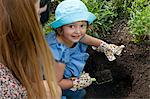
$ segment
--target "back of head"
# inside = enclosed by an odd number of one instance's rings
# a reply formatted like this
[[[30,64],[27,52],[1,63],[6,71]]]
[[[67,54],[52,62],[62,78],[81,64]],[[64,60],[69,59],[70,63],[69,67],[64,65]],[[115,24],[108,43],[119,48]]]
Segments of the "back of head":
[[[63,26],[63,25],[72,23],[78,21],[82,21],[82,20],[86,21],[90,24],[96,19],[95,15],[88,11],[87,7],[86,6],[82,1],[78,0],[65,0],[61,2],[57,7],[55,13],[55,18],[56,20],[50,24],[52,27],[53,28],[57,28]]]
[[[0,17],[1,15],[0,22],[0,62],[1,62],[7,66],[12,71],[15,76],[26,88],[28,92],[28,96],[33,99],[33,98],[38,97],[45,97],[45,90],[42,83],[41,82],[42,78],[41,73],[41,65],[45,66],[48,70],[47,71],[45,75],[48,77],[47,75],[49,71],[51,74],[48,80],[49,86],[52,93],[52,95],[56,94],[56,87],[55,89],[56,84],[53,66],[52,67],[53,61],[53,60],[50,52],[42,33],[41,34],[40,26],[38,22],[37,15],[35,8],[35,4],[38,0],[0,0]],[[37,83],[35,88],[31,87],[33,82]]]

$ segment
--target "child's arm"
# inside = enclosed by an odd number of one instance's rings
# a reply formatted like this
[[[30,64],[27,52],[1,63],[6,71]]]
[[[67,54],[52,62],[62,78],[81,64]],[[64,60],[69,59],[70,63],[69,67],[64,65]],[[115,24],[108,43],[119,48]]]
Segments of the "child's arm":
[[[60,89],[66,90],[64,89],[69,89],[73,87],[73,81],[69,79],[63,79],[58,82],[60,87],[62,88]]]
[[[114,44],[109,44],[99,39],[93,37],[86,34],[85,35],[80,41],[81,42],[86,44],[89,45],[93,46],[93,49],[97,50],[99,52],[104,52],[107,57],[109,61],[112,61],[116,59],[114,55],[120,55],[122,51],[125,46],[124,45],[118,46]]]
[[[59,82],[59,86],[64,90],[65,89],[69,89],[73,91],[74,91],[85,88],[86,87],[92,84],[92,79],[89,75],[88,73],[85,73],[83,74],[78,78],[75,77],[74,79],[74,77],[70,79],[63,79],[60,81]]]
[[[91,46],[97,47],[103,42],[105,42],[99,39],[86,34],[84,36],[80,41],[81,42]]]
[[[68,79],[64,79],[63,76],[65,68],[66,65],[64,63],[60,63],[56,62],[55,67],[56,65],[56,76],[58,83],[61,88],[61,89],[65,90],[63,89],[70,89],[75,90],[84,88],[88,86],[92,83],[91,79],[88,73],[84,73],[78,78]]]
[[[66,65],[64,63],[56,62],[55,61],[56,72],[56,76],[58,83],[62,90],[63,89],[70,89],[73,85],[73,84],[72,80],[68,79],[63,79],[64,72],[65,68]]]
[[[56,69],[55,67],[56,74],[56,78],[58,82],[63,79],[63,76],[65,68],[66,65],[64,63],[56,62],[55,61],[55,65]]]

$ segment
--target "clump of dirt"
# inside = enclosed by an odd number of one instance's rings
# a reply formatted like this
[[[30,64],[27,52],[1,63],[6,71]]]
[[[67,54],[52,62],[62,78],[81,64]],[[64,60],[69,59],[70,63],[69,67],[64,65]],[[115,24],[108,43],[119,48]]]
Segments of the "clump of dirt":
[[[115,61],[111,62],[108,61],[106,57],[103,53],[99,53],[95,51],[93,51],[90,47],[88,50],[88,54],[89,52],[90,56],[85,67],[85,71],[90,73],[90,77],[95,77],[95,73],[98,71],[102,71],[106,69],[107,69],[111,70],[113,81],[102,84],[98,84],[94,83],[90,86],[86,88],[87,91],[86,98],[122,98],[133,99],[131,98],[138,99],[143,98],[145,99],[150,98],[150,45],[147,43],[136,44],[132,42],[133,37],[128,32],[127,22],[126,20],[122,20],[115,24],[111,34],[107,35],[104,39],[106,42],[113,43],[117,45],[125,44],[125,47],[122,53],[122,56],[116,56],[117,58]]]

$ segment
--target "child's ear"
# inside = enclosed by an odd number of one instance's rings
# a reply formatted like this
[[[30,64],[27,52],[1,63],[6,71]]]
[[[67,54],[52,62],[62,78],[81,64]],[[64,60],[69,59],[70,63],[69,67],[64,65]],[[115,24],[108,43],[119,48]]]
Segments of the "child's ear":
[[[62,32],[61,30],[59,34],[62,35],[63,33],[63,29]]]
[[[60,27],[56,29],[58,35],[62,35],[63,33],[63,31],[62,27]]]

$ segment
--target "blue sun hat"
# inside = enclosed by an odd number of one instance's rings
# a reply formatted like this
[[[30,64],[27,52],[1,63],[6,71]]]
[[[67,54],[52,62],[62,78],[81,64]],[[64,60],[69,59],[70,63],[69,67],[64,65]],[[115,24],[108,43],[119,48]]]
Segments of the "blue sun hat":
[[[56,20],[51,23],[50,26],[55,29],[64,25],[79,21],[83,20],[88,22],[88,24],[91,24],[96,18],[96,16],[90,12],[89,12],[87,8],[83,2],[79,0],[65,0],[61,2],[57,7],[55,11],[55,18]]]

